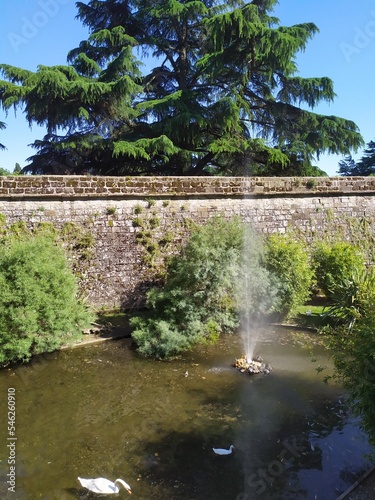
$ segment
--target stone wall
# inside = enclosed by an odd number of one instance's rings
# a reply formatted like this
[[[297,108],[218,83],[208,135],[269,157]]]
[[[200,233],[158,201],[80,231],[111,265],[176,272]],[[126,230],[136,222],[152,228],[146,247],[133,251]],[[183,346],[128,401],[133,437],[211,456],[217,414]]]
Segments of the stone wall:
[[[237,215],[263,233],[284,232],[290,227],[300,230],[309,238],[317,238],[336,227],[345,226],[349,219],[374,221],[375,217],[375,177],[333,178],[305,178],[153,177],[25,176],[13,177],[0,177],[0,211],[7,226],[23,220],[31,230],[43,223],[51,223],[57,228],[62,229],[71,223],[83,233],[94,236],[89,258],[82,265],[80,276],[82,288],[89,302],[98,307],[138,307],[148,286],[155,278],[153,263],[160,255],[171,253],[188,234],[190,220],[201,224],[217,214],[229,219]]]

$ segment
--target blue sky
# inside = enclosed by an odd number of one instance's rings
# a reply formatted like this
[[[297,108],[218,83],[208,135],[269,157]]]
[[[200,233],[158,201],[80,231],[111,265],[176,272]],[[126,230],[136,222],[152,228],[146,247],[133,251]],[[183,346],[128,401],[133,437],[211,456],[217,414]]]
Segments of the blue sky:
[[[329,115],[336,115],[352,120],[357,124],[366,143],[375,139],[375,90],[374,86],[375,68],[375,1],[369,0],[280,0],[274,12],[284,26],[305,22],[314,22],[320,31],[309,43],[306,49],[297,59],[300,75],[304,77],[327,76],[333,80],[337,96],[332,104],[322,103],[314,111]],[[75,17],[77,12],[74,0],[16,0],[2,3],[0,22],[0,62],[33,70],[40,64],[46,65],[65,64],[68,51],[78,45],[87,35],[87,31]],[[35,151],[27,145],[43,137],[45,131],[34,125],[30,128],[21,112],[14,116],[13,110],[6,116],[0,110],[0,120],[7,124],[7,129],[0,132],[0,141],[9,149],[0,152],[0,166],[12,171],[16,162],[23,166],[27,157],[32,155]],[[343,156],[323,155],[317,165],[330,175],[336,175],[339,161]],[[363,155],[361,150],[353,157],[358,158]]]

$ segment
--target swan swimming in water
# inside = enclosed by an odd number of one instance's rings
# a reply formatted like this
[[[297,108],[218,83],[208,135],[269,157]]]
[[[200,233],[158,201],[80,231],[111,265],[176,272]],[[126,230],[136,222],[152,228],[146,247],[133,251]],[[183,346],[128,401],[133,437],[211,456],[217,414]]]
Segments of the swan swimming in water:
[[[113,482],[105,478],[85,479],[78,477],[78,479],[82,486],[92,492],[99,494],[117,494],[120,490],[116,483],[122,484],[127,491],[131,494],[131,489],[130,485],[125,482],[125,481],[121,479],[117,479]]]
[[[222,455],[226,455],[231,454],[233,449],[234,449],[234,445],[231,445],[229,449],[216,448],[212,448],[215,454]]]

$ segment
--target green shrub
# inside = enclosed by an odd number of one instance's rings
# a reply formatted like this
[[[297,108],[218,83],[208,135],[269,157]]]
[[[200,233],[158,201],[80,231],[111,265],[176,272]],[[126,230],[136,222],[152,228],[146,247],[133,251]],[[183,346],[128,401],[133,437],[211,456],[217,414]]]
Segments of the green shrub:
[[[76,281],[69,267],[63,250],[54,243],[50,236],[37,235],[33,237],[29,236],[24,238],[10,237],[1,245],[0,252],[0,364],[29,359],[33,355],[54,350],[70,339],[80,335],[83,329],[89,325],[93,315],[77,300],[77,286]]]
[[[325,294],[327,298],[331,298],[336,284],[341,283],[348,279],[350,280],[354,272],[363,270],[365,258],[362,252],[355,246],[347,242],[338,242],[333,244],[329,244],[325,242],[320,242],[315,245],[312,252],[312,263],[316,276],[318,288]]]
[[[173,356],[199,342],[215,342],[222,331],[232,330],[238,326],[240,313],[246,312],[252,315],[266,312],[269,307],[272,294],[268,273],[261,264],[261,254],[256,233],[248,228],[237,219],[227,221],[216,217],[204,226],[195,226],[192,230],[190,239],[180,255],[172,258],[167,266],[165,284],[163,288],[152,288],[147,295],[147,303],[150,309],[150,316],[146,319],[137,316],[130,321],[134,329],[132,335],[141,353],[159,357],[168,357]],[[251,286],[244,286],[244,276],[249,276]],[[244,243],[247,249],[244,253]]]
[[[375,445],[375,423],[374,419],[375,405],[375,269],[355,266],[351,274],[334,283],[331,290],[331,305],[326,314],[335,320],[335,325],[326,327],[320,330],[325,345],[330,349],[335,367],[334,378],[338,379],[349,392],[349,400],[355,414],[361,417],[361,424],[367,433],[371,444]]]
[[[172,320],[166,319],[150,318],[146,320],[139,317],[134,317],[129,321],[134,328],[132,336],[138,346],[138,351],[142,354],[148,356],[154,356],[158,358],[167,358],[175,356],[182,351],[188,349],[194,342],[191,326],[185,335]]]
[[[227,222],[217,218],[203,226],[195,227],[192,231],[190,239],[180,255],[172,258],[167,267],[167,277],[163,289],[153,288],[148,292],[147,301],[152,316],[146,319],[135,317],[131,322],[135,329],[132,335],[141,353],[161,357],[169,357],[191,347],[196,343],[217,339],[219,331],[234,328],[238,325],[238,318],[236,314],[236,282],[238,275],[243,235],[243,227],[238,220]]]
[[[327,316],[347,326],[350,331],[356,321],[362,321],[368,318],[375,318],[375,272],[373,268],[366,269],[364,268],[360,270],[355,269],[350,277],[345,278],[341,281],[334,284],[332,288],[331,299],[331,304],[326,313]]]
[[[266,242],[265,261],[265,265],[271,275],[277,290],[276,301],[273,307],[273,311],[278,314],[285,317],[294,313],[298,306],[302,305],[311,297],[311,289],[314,282],[314,273],[310,265],[309,256],[301,241],[294,241],[291,235],[284,235],[276,233],[267,238]]]
[[[320,331],[324,344],[330,349],[335,368],[333,379],[337,379],[349,392],[349,402],[355,415],[359,416],[361,425],[367,433],[370,443],[375,446],[375,421],[374,417],[375,411],[375,315],[370,315],[362,318],[353,324],[353,328],[349,329],[346,324],[334,327],[326,327]],[[375,453],[371,452],[374,459]],[[327,375],[327,379],[332,378]]]

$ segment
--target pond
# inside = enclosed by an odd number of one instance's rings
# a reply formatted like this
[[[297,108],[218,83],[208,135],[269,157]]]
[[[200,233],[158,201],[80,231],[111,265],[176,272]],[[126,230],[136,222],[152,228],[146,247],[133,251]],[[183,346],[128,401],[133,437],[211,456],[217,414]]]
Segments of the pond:
[[[256,352],[274,367],[271,374],[248,376],[230,366],[242,353],[241,340],[236,336],[224,336],[215,346],[202,346],[172,362],[146,360],[133,351],[125,339],[53,353],[36,359],[31,364],[0,371],[1,415],[0,498],[59,500],[95,498],[81,487],[76,477],[105,477],[112,480],[122,478],[132,486],[133,498],[143,499],[195,500],[302,499],[336,499],[369,465],[363,455],[369,450],[365,436],[345,407],[345,392],[337,385],[322,381],[332,368],[326,353],[319,345],[305,348],[309,334],[283,328],[272,328],[264,334]],[[7,391],[15,387],[16,405],[15,441],[9,439],[5,420]],[[16,494],[7,491],[9,447],[3,444],[15,442]],[[232,443],[235,447],[232,454],[225,456],[214,455],[212,447],[228,448]],[[328,367],[321,374],[316,371],[317,366]],[[128,493],[123,489],[119,496],[128,498]]]

